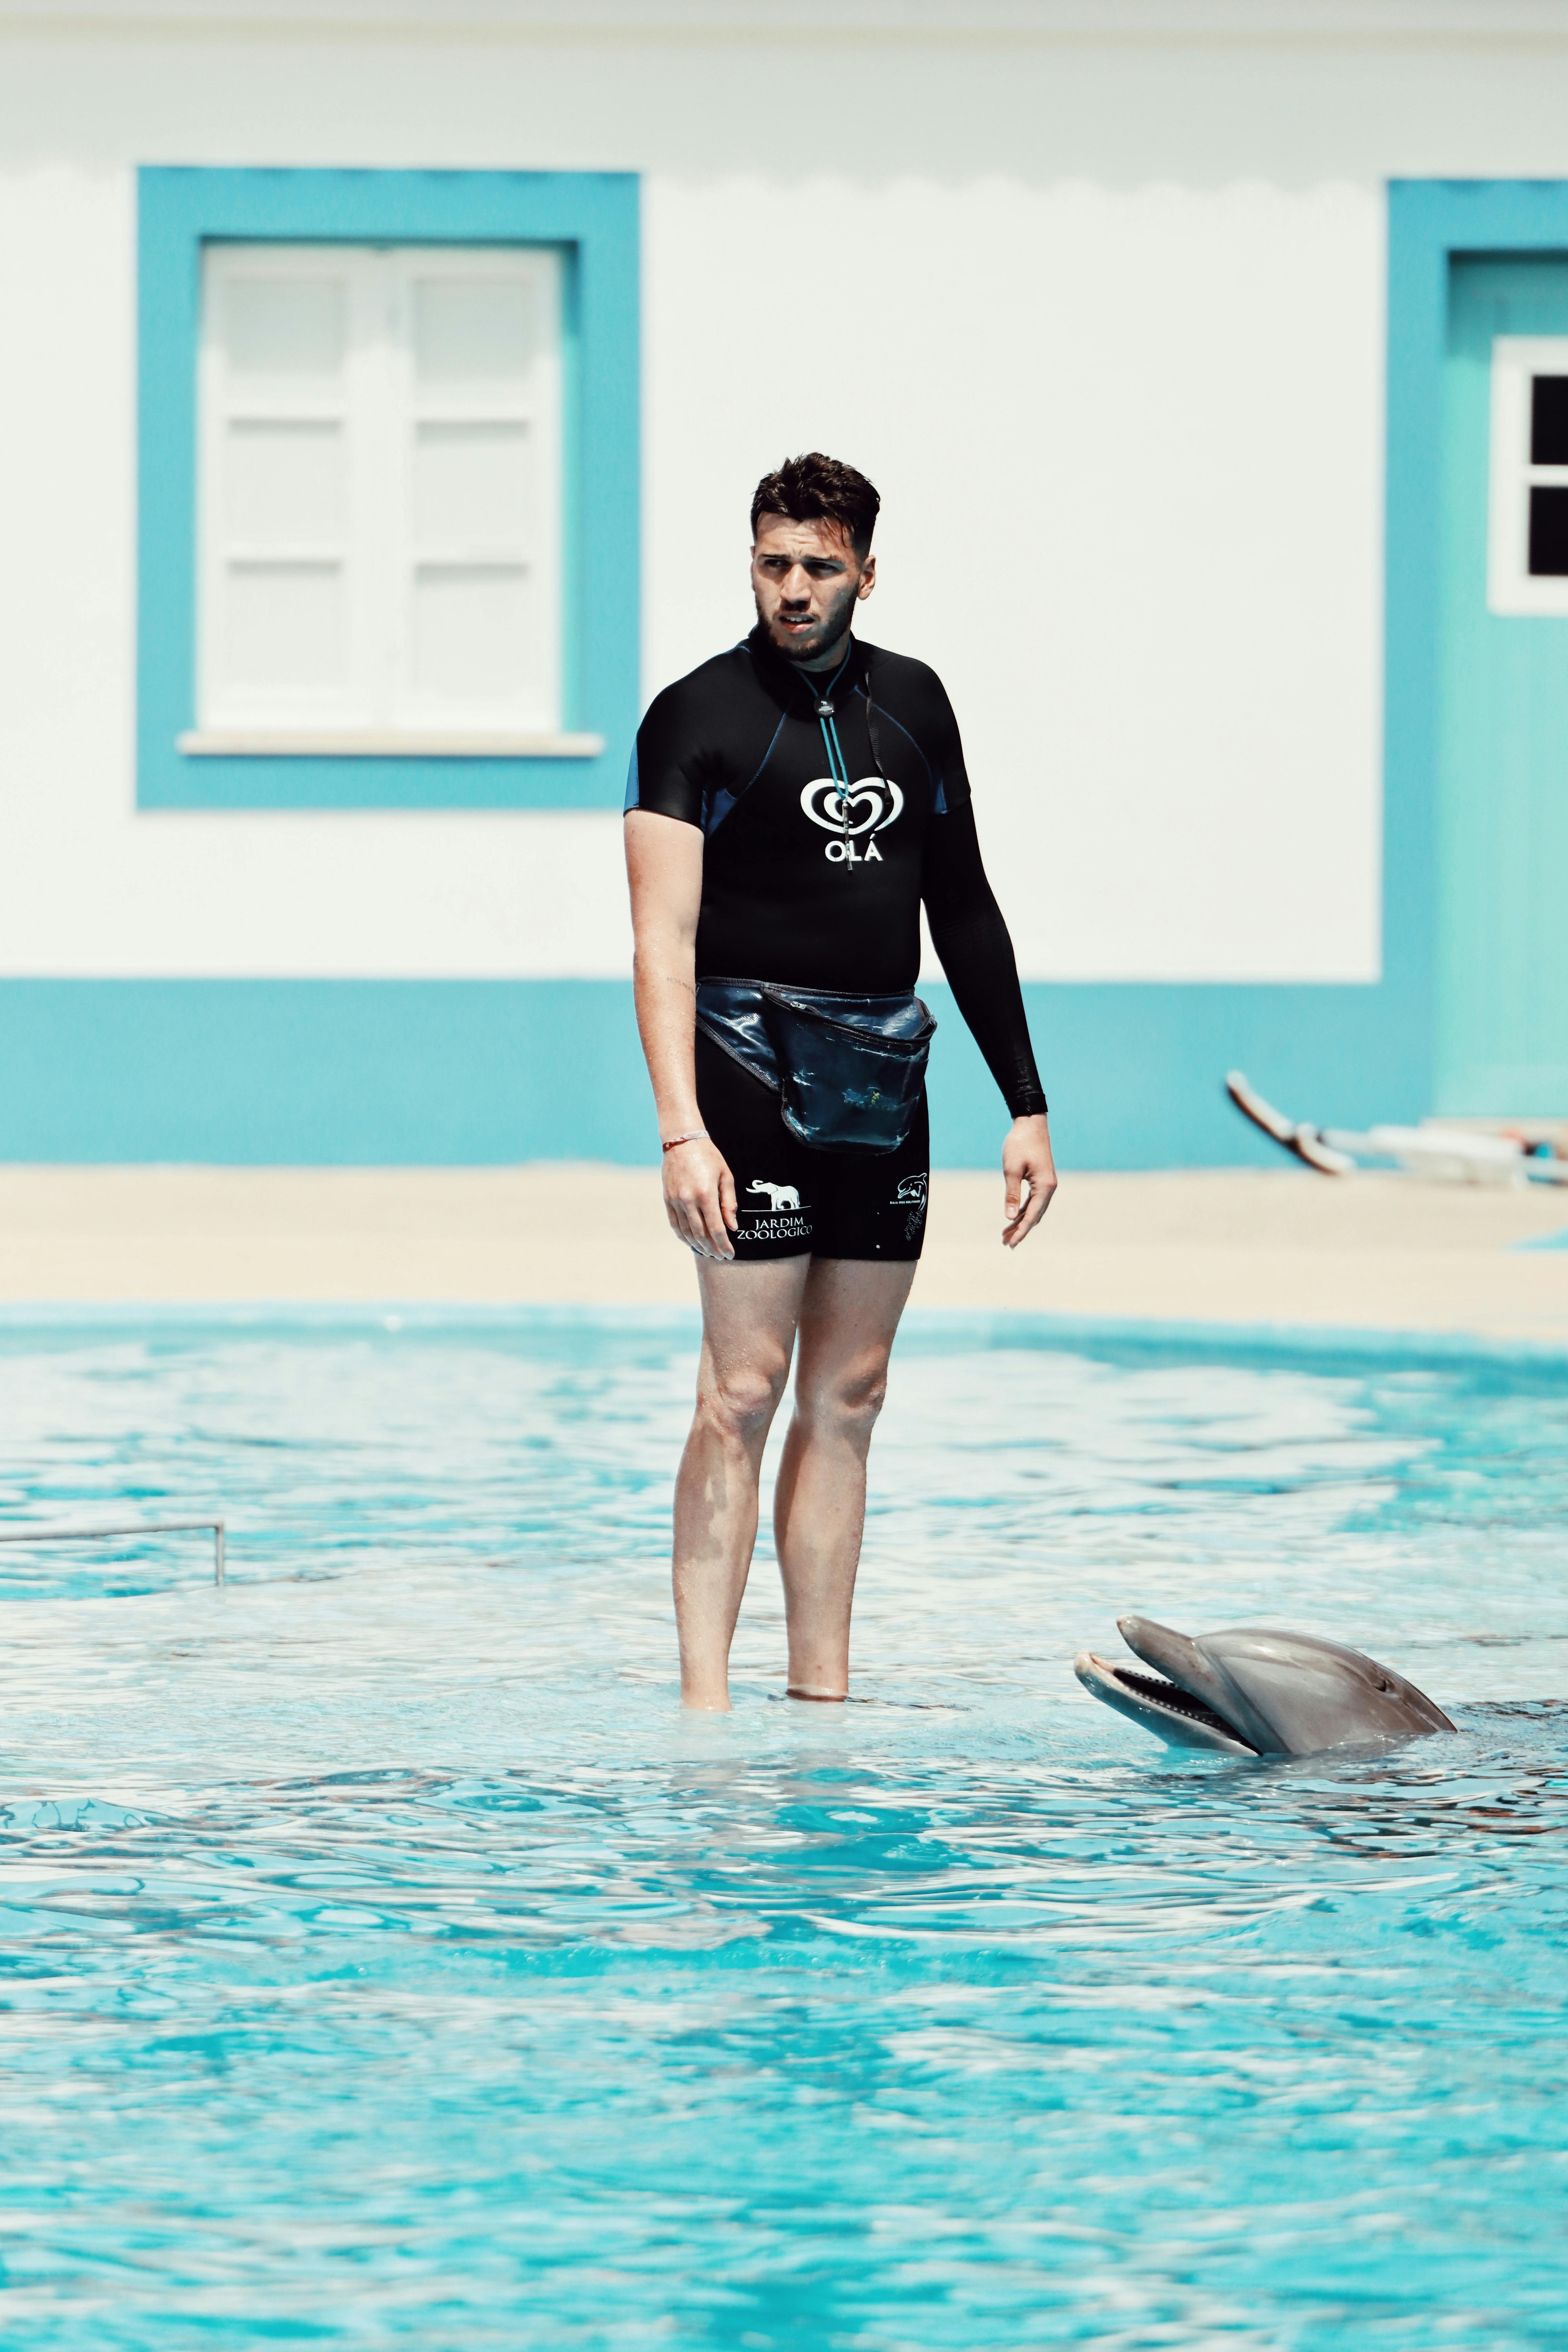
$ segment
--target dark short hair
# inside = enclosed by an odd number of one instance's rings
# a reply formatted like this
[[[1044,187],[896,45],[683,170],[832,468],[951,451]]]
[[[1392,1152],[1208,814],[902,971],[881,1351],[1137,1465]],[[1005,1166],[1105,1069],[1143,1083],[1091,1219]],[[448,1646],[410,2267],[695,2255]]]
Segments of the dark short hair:
[[[754,539],[760,516],[776,513],[796,522],[826,521],[841,529],[863,561],[868,553],[880,503],[875,486],[855,468],[816,451],[785,459],[780,467],[763,477],[753,496],[750,516]]]

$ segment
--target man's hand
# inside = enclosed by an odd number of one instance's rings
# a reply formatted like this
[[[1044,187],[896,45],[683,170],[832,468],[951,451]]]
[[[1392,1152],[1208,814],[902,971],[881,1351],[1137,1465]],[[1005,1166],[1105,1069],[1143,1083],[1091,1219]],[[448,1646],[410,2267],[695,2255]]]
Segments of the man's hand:
[[[1058,1184],[1046,1115],[1042,1114],[1016,1118],[1002,1150],[1005,1185],[1004,1245],[1015,1249],[1042,1218]]]
[[[700,1256],[727,1261],[735,1258],[730,1234],[738,1231],[737,1199],[731,1174],[720,1150],[706,1138],[680,1144],[663,1155],[663,1190],[668,1219],[674,1233]]]

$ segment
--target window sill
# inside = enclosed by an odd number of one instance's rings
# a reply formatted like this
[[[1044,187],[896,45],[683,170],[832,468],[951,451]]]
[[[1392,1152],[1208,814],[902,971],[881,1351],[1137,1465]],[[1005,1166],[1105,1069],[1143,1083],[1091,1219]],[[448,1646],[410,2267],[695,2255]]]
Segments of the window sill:
[[[309,757],[445,759],[594,759],[605,751],[605,738],[592,733],[316,729],[256,728],[188,730],[176,738],[176,749],[191,757]]]

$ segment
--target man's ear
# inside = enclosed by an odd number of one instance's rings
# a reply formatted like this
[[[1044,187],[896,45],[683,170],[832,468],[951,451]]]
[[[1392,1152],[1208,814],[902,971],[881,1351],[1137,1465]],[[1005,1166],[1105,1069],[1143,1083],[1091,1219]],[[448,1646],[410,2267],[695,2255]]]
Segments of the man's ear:
[[[876,569],[876,558],[870,555],[866,561],[857,590],[858,600],[864,600],[872,591],[875,585]]]

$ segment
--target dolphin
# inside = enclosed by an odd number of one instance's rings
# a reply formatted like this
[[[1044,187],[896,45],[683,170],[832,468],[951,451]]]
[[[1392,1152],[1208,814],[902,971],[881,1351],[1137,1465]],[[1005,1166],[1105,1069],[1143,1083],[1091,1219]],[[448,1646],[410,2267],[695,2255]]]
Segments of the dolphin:
[[[1156,1672],[1149,1675],[1082,1651],[1073,1662],[1078,1677],[1094,1696],[1171,1744],[1244,1756],[1305,1756],[1351,1745],[1391,1743],[1457,1729],[1447,1715],[1412,1683],[1359,1652],[1311,1635],[1247,1626],[1193,1638],[1139,1616],[1119,1618],[1119,1631],[1136,1657]]]

